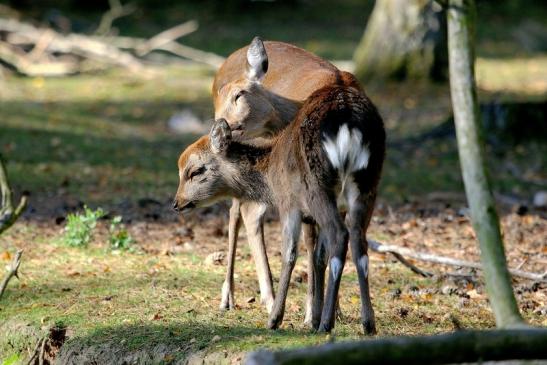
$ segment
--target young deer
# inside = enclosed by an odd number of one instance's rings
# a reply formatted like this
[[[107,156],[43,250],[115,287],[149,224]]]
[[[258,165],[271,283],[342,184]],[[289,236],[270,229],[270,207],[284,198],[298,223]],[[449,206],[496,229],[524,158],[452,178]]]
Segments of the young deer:
[[[350,74],[340,71],[330,63],[302,49],[283,42],[263,42],[256,36],[250,45],[231,54],[216,74],[212,90],[216,119],[224,118],[235,132],[245,139],[275,135],[291,121],[304,100],[313,92],[328,85],[352,85],[358,87],[356,82]],[[262,203],[252,202],[244,202],[234,199],[230,211],[228,263],[226,277],[222,289],[221,309],[233,308],[233,280],[235,255],[238,234],[242,218],[246,229],[249,243],[256,266],[262,300],[270,313],[273,306],[274,298],[271,274],[264,244],[263,221],[266,205]],[[304,242],[308,252],[308,282],[313,283],[313,249],[316,239],[315,227],[310,224],[303,224]],[[311,323],[311,299],[313,295],[313,285],[308,285],[305,322]]]
[[[253,202],[275,206],[279,212],[283,234],[282,268],[278,291],[268,323],[269,328],[276,328],[281,324],[291,274],[297,257],[297,247],[302,221],[315,222],[319,227],[319,239],[314,252],[314,297],[312,311],[312,325],[322,331],[330,331],[334,325],[336,303],[349,240],[360,284],[362,322],[365,333],[375,333],[374,314],[370,300],[368,280],[368,248],[366,232],[372,213],[385,152],[385,133],[382,120],[374,106],[361,90],[345,86],[328,86],[313,93],[304,103],[291,123],[270,141],[262,145],[254,145],[233,140],[229,124],[223,119],[216,121],[209,136],[204,136],[185,150],[178,160],[180,182],[175,199],[175,209],[185,211],[197,206],[205,206],[227,197],[234,197],[246,202]],[[323,289],[326,264],[325,255],[328,255],[329,277],[325,301],[323,306]],[[345,224],[339,210],[343,204],[347,209]]]

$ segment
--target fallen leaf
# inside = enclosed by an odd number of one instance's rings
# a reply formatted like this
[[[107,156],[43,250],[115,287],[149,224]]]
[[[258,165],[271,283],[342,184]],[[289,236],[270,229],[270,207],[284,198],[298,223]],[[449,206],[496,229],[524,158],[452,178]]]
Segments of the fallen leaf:
[[[4,260],[5,261],[9,261],[13,258],[12,257],[9,251],[5,251],[0,255],[0,259]]]
[[[225,253],[220,251],[216,251],[208,255],[205,260],[205,263],[209,265],[222,265],[225,258]]]

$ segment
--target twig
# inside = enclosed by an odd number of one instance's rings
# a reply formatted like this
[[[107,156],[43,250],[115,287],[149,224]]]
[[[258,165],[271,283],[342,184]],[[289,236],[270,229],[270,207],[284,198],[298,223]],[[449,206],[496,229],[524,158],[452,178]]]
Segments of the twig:
[[[482,269],[482,265],[478,262],[456,259],[448,257],[435,255],[421,252],[417,252],[410,249],[393,245],[385,244],[369,239],[368,242],[371,249],[376,252],[383,253],[395,253],[418,260],[428,262],[451,266],[464,267],[468,267],[478,269]],[[509,269],[509,272],[514,276],[520,277],[536,281],[547,282],[547,272],[542,274],[538,273],[533,273],[515,269]]]
[[[410,270],[419,275],[423,277],[431,277],[434,275],[431,273],[423,270],[419,268],[410,262],[406,259],[400,254],[396,252],[391,252],[391,254],[405,266],[407,266]]]
[[[26,365],[29,365],[33,363],[35,358],[39,353],[39,349],[40,349],[43,338],[39,338],[37,342],[31,356],[27,362]]]
[[[179,38],[194,32],[198,29],[198,24],[195,20],[191,20],[168,29],[160,33],[141,44],[136,47],[136,51],[139,56],[143,56],[160,47],[164,46],[169,43]]]
[[[16,277],[19,278],[18,275],[18,270],[21,262],[21,258],[23,251],[24,250],[18,250],[14,258],[11,263],[7,273],[2,282],[0,285],[0,299],[1,299],[8,284],[12,277]]]
[[[45,351],[45,347],[48,336],[44,336],[44,337],[42,341],[40,352],[38,357],[39,365],[44,365],[44,359]]]

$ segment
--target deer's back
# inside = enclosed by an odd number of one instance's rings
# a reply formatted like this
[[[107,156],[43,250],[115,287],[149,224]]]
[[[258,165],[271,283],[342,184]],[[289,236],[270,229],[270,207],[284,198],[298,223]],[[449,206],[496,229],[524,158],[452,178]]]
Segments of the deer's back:
[[[356,169],[355,176],[361,188],[371,191],[375,189],[378,183],[385,154],[385,132],[382,120],[376,108],[365,94],[357,88],[344,86],[327,86],[316,91],[307,98],[294,120],[279,136],[272,152],[276,170],[283,171],[290,175],[298,175],[305,185],[316,184],[333,189],[340,176],[340,171],[348,168],[348,161],[340,161],[339,165],[334,164],[328,152],[328,148],[325,142],[330,140],[342,155],[351,156],[367,149],[369,155],[366,162],[366,168]],[[339,140],[341,131],[350,135],[349,144]]]
[[[286,98],[298,101],[303,101],[315,91],[329,85],[358,84],[351,74],[339,70],[329,62],[317,56],[298,47],[283,42],[271,41],[264,42],[269,61],[269,67],[262,84],[271,91]],[[213,100],[216,100],[219,90],[226,84],[244,77],[246,64],[247,46],[236,51],[229,56],[216,74],[212,89]]]

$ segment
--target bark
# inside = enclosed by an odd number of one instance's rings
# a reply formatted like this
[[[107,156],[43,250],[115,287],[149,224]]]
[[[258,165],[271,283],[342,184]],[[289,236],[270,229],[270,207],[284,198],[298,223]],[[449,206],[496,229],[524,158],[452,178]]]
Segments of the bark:
[[[276,352],[262,351],[251,353],[245,361],[246,365],[260,364],[264,365],[315,364],[342,364],[346,365],[357,364],[405,365],[420,364],[454,364],[459,363],[510,360],[547,359],[547,329],[524,329],[481,331],[461,331],[453,333],[432,336],[412,337],[396,337],[344,343],[331,343],[316,347],[310,347],[302,349]]]
[[[500,231],[499,221],[488,179],[482,146],[474,72],[474,43],[473,34],[476,8],[473,0],[450,0],[448,8],[448,37],[450,84],[460,161],[467,199],[470,207],[471,219],[480,245],[482,268],[483,268],[487,291],[498,327],[513,327],[523,324],[512,288]]]
[[[376,0],[376,4],[367,24],[364,34],[354,54],[355,68],[355,75],[363,81],[394,79],[400,80],[409,79],[429,79],[437,81],[446,80],[447,59],[446,42],[446,19],[442,7],[433,1],[427,0]]]

